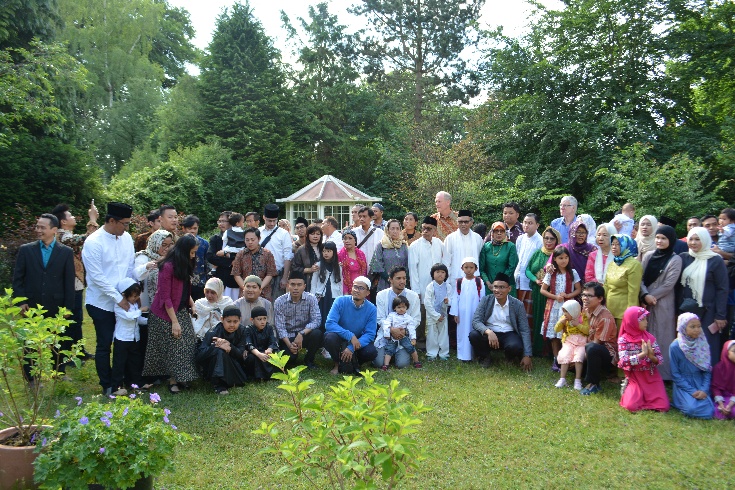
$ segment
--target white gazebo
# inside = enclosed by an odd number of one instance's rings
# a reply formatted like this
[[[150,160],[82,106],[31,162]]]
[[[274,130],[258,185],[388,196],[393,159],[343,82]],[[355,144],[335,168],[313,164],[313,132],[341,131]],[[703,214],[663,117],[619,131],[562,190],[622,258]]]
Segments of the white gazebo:
[[[382,201],[382,198],[371,196],[330,175],[325,175],[286,198],[276,199],[276,202],[285,204],[285,216],[293,225],[296,218],[300,216],[310,222],[315,219],[330,216],[335,217],[340,226],[351,222],[350,208],[356,204],[363,204],[369,206],[373,203]]]

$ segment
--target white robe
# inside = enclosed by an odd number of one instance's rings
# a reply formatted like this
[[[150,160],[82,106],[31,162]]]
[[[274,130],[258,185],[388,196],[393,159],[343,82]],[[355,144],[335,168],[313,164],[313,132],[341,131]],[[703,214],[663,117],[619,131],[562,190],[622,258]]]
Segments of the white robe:
[[[357,241],[356,245],[360,244],[370,232],[374,228],[374,232],[359,249],[365,254],[368,268],[369,269],[376,247],[381,241],[385,233],[379,228],[375,228],[371,226],[366,233],[361,227],[352,228],[357,237]]]
[[[454,289],[450,314],[454,316],[459,316],[460,321],[457,325],[457,356],[459,360],[473,360],[473,355],[472,347],[469,340],[469,335],[472,329],[472,319],[479,304],[481,298],[485,296],[485,286],[480,280],[481,286],[481,290],[479,294],[475,280],[469,280],[463,277],[460,294],[456,295],[456,280],[450,284]]]
[[[446,265],[446,255],[443,243],[438,238],[433,237],[431,243],[422,237],[411,244],[409,248],[409,255],[408,259],[409,267],[409,275],[411,283],[411,290],[419,294],[423,305],[426,288],[432,280],[430,273],[433,265],[437,263],[442,263]]]
[[[456,279],[465,276],[461,269],[463,259],[467,257],[473,257],[479,264],[479,257],[483,244],[483,238],[478,234],[471,230],[466,236],[459,229],[448,235],[445,239],[444,244],[447,258],[446,262],[449,272],[448,282],[454,283]],[[479,269],[475,274],[479,276]]]
[[[516,242],[516,246],[518,254],[518,263],[514,272],[516,286],[518,290],[531,290],[530,282],[525,273],[529,261],[534,252],[543,247],[543,241],[541,236],[538,232],[529,238],[527,234],[520,235]]]

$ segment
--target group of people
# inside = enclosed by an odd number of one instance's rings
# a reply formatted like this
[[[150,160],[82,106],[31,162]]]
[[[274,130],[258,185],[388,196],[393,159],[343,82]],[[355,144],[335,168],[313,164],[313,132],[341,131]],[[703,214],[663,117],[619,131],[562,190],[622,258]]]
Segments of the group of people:
[[[522,217],[519,206],[511,201],[502,206],[502,219],[488,226],[474,222],[471,210],[452,210],[450,194],[440,191],[435,197],[436,213],[423,218],[408,212],[402,220],[384,220],[382,204],[354,206],[351,223],[342,228],[332,216],[310,223],[300,216],[293,224],[279,218],[279,206],[269,203],[261,214],[224,211],[216,222],[220,232],[207,241],[198,235],[200,220],[192,215],[180,220],[174,206],[163,206],[148,215],[150,230],[133,238],[127,233],[133,208],[122,203],[109,203],[103,226],[98,228],[96,207],[90,206],[87,234],[74,235],[74,218],[66,205],[38,218],[39,241],[20,248],[14,281],[15,293],[52,311],[58,298],[81,320],[81,294],[86,284],[86,306],[97,332],[96,365],[103,392],[122,394],[129,385],[145,386],[167,381],[172,394],[182,391],[199,376],[210,380],[216,392],[223,394],[248,380],[268,380],[273,372],[267,356],[277,351],[287,352],[293,366],[302,352],[306,367],[315,368],[318,354],[331,361],[331,373],[358,373],[366,362],[386,371],[392,366],[422,368],[417,351],[425,344],[426,360],[447,360],[454,345],[459,361],[492,365],[493,351],[502,350],[507,360],[531,370],[533,356],[550,354],[562,389],[570,369],[575,373],[574,388],[586,396],[601,391],[601,378],[626,373],[621,405],[629,409],[669,409],[663,381],[674,381],[673,405],[691,416],[705,416],[704,402],[710,402],[710,415],[729,417],[735,402],[735,352],[728,338],[734,296],[726,263],[735,261],[735,210],[727,208],[717,217],[690,218],[687,237],[678,240],[670,219],[645,215],[635,222],[635,208],[628,202],[610,222],[596,226],[592,216],[577,213],[577,200],[570,195],[560,199],[560,216],[540,233],[540,218],[532,212]],[[44,281],[39,294],[26,285],[35,282],[30,263],[40,271],[64,269],[54,290]]]

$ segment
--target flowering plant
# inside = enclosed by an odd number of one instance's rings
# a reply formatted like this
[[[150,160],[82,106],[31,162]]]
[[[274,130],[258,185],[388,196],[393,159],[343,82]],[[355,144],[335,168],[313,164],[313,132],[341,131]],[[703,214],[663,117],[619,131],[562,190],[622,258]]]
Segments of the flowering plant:
[[[129,488],[134,486],[137,480],[157,475],[173,466],[173,454],[176,446],[192,439],[189,435],[178,430],[169,418],[171,413],[169,409],[159,407],[160,397],[157,393],[146,394],[138,391],[127,396],[108,399],[99,396],[92,403],[83,403],[82,397],[76,397],[77,405],[71,409],[57,411],[54,427],[45,430],[37,442],[37,450],[40,454],[35,461],[34,479],[45,488],[87,489],[89,484],[99,484],[106,488]]]

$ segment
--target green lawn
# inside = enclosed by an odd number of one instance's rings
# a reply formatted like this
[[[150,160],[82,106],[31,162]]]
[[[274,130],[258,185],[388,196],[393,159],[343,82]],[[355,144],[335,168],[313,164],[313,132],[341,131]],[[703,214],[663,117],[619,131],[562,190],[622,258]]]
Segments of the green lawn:
[[[550,361],[536,359],[534,369],[529,375],[500,361],[488,370],[456,361],[425,363],[425,369],[410,368],[377,374],[377,379],[397,378],[414,396],[432,407],[417,435],[430,454],[415,477],[404,488],[602,488],[728,488],[733,481],[735,423],[689,420],[677,412],[631,414],[618,406],[619,386],[606,383],[600,395],[584,397],[572,389],[554,389],[556,375],[550,371]],[[159,389],[164,405],[173,411],[172,420],[180,429],[199,436],[199,440],[177,451],[176,470],[157,479],[157,488],[310,488],[305,483],[300,485],[293,476],[274,478],[281,461],[254,454],[267,443],[265,438],[250,434],[264,420],[279,421],[281,410],[273,405],[286,395],[272,382],[233,389],[228,396],[217,396],[201,381],[189,392],[175,396]],[[72,396],[90,397],[99,393],[93,362],[69,373],[75,381],[60,383],[64,403],[73,403]],[[313,389],[324,390],[336,379],[323,370],[307,374],[317,381]],[[87,321],[88,345],[92,351],[94,333]]]

